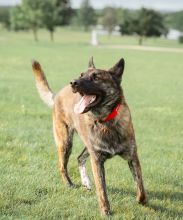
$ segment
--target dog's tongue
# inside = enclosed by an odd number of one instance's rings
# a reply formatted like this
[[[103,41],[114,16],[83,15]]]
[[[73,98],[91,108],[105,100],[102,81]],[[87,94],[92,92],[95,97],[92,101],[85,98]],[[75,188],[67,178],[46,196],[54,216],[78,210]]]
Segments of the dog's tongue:
[[[74,112],[78,114],[79,114],[83,113],[86,107],[94,101],[95,101],[96,97],[95,95],[85,95],[83,96],[82,96],[81,100],[76,104],[75,104],[74,108]]]

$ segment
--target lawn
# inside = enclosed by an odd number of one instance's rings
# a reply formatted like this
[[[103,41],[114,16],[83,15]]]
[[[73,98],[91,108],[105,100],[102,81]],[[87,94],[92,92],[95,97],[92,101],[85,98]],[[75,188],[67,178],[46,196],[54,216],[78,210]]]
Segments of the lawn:
[[[0,41],[0,146],[0,219],[7,220],[32,219],[36,220],[79,219],[100,219],[99,209],[94,188],[89,192],[82,188],[76,159],[83,147],[79,138],[75,136],[74,146],[69,165],[69,171],[73,181],[77,186],[73,189],[67,189],[61,180],[57,164],[57,152],[53,138],[52,129],[51,110],[44,105],[37,94],[30,64],[32,58],[39,60],[44,67],[48,80],[53,91],[57,91],[86,69],[89,57],[93,55],[97,67],[104,68],[109,68],[123,56],[126,61],[126,67],[122,83],[127,101],[130,107],[135,128],[139,154],[142,166],[145,185],[148,194],[149,202],[147,206],[141,206],[136,203],[134,184],[126,162],[120,158],[116,157],[106,162],[106,174],[108,195],[113,212],[111,219],[153,219],[171,219],[176,220],[183,218],[183,140],[183,53],[144,51],[138,51],[126,49],[115,49],[103,47],[94,48],[89,45],[90,35],[76,31],[61,30],[56,33],[54,44],[49,41],[49,35],[44,31],[39,32],[40,42],[33,42],[31,33],[13,33],[1,32]],[[132,38],[101,37],[102,45],[123,43],[132,44],[136,41]],[[151,40],[144,42],[148,45],[160,46],[162,41],[163,46],[178,47],[178,43],[159,39],[155,41]],[[88,167],[90,176],[93,181],[89,160]]]

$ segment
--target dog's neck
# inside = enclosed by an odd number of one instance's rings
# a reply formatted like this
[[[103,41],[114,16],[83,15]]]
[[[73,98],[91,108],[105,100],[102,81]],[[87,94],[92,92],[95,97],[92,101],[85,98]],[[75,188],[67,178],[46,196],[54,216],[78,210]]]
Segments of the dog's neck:
[[[95,121],[97,121],[101,123],[104,123],[111,120],[115,118],[118,112],[121,107],[125,102],[124,98],[123,96],[118,99],[117,99],[115,103],[113,103],[113,105],[106,106],[102,108],[98,109],[96,109],[90,112],[91,115],[92,113],[92,117],[94,117]]]
[[[119,103],[112,111],[110,114],[108,114],[106,118],[102,119],[101,123],[102,122],[106,122],[111,120],[115,118],[116,117],[121,106],[121,103]]]

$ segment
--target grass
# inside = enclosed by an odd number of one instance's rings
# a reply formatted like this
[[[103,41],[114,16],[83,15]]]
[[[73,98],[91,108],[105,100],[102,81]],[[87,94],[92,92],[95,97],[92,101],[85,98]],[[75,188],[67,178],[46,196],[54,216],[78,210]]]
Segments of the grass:
[[[59,30],[55,37],[55,43],[50,43],[47,32],[41,31],[40,36],[41,41],[37,43],[33,42],[31,33],[10,33],[2,32],[0,39],[0,154],[0,219],[7,220],[14,219],[34,220],[43,219],[100,219],[99,211],[94,186],[92,192],[86,192],[80,185],[80,178],[76,158],[83,148],[80,140],[76,135],[69,166],[69,171],[76,188],[71,190],[66,188],[61,180],[57,166],[57,151],[53,140],[51,115],[50,111],[42,102],[38,96],[35,86],[30,64],[32,58],[39,59],[46,71],[48,80],[52,89],[56,92],[65,85],[87,67],[88,58],[93,54],[96,66],[103,68],[111,67],[119,58],[124,57],[126,61],[126,68],[122,83],[128,103],[130,107],[133,119],[140,158],[143,170],[144,180],[149,199],[148,205],[144,207],[137,204],[135,200],[135,193],[134,184],[126,162],[117,157],[106,162],[106,173],[108,194],[113,212],[111,219],[178,219],[182,219],[183,213],[183,195],[182,178],[183,144],[182,140],[183,132],[183,116],[182,112],[183,106],[183,94],[182,90],[183,80],[182,70],[183,66],[183,54],[164,52],[143,51],[97,48],[91,47],[88,43],[90,37],[88,33],[81,33],[68,30]],[[103,37],[102,44],[114,44],[121,39],[114,37],[110,39]],[[174,46],[175,42],[164,41],[163,45]],[[155,46],[159,45],[161,40],[154,42],[150,40],[151,44]],[[88,162],[89,173],[92,179],[90,163]],[[129,39],[129,45],[133,39]]]

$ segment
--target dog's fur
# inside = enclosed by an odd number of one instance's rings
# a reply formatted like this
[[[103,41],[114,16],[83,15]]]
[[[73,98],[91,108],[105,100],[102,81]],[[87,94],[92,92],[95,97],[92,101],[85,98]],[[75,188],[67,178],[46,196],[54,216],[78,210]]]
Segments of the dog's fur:
[[[53,108],[53,124],[55,141],[58,148],[59,164],[60,169],[63,180],[67,185],[72,186],[72,182],[68,174],[67,165],[72,147],[72,141],[74,130],[78,133],[84,144],[85,148],[78,158],[79,167],[82,181],[82,185],[89,189],[91,188],[90,180],[87,174],[85,163],[88,156],[90,156],[92,168],[101,214],[105,216],[110,213],[110,207],[107,196],[105,179],[104,162],[113,156],[118,155],[128,161],[128,164],[134,178],[137,188],[137,201],[142,204],[146,204],[146,195],[143,184],[140,163],[138,158],[134,130],[129,109],[124,97],[123,91],[120,85],[121,83],[124,67],[124,59],[121,59],[115,66],[108,70],[102,70],[95,68],[93,61],[91,57],[87,71],[82,73],[78,79],[71,82],[71,85],[67,86],[61,90],[58,94],[54,95],[48,85],[46,78],[40,65],[37,61],[33,61],[32,67],[36,80],[36,84],[40,95],[44,102]],[[83,95],[84,98],[86,94],[86,98],[90,95],[94,95],[95,101],[88,105],[78,114],[74,113],[74,108]],[[108,121],[105,121],[106,116],[111,113],[118,104],[121,105],[116,117]]]

